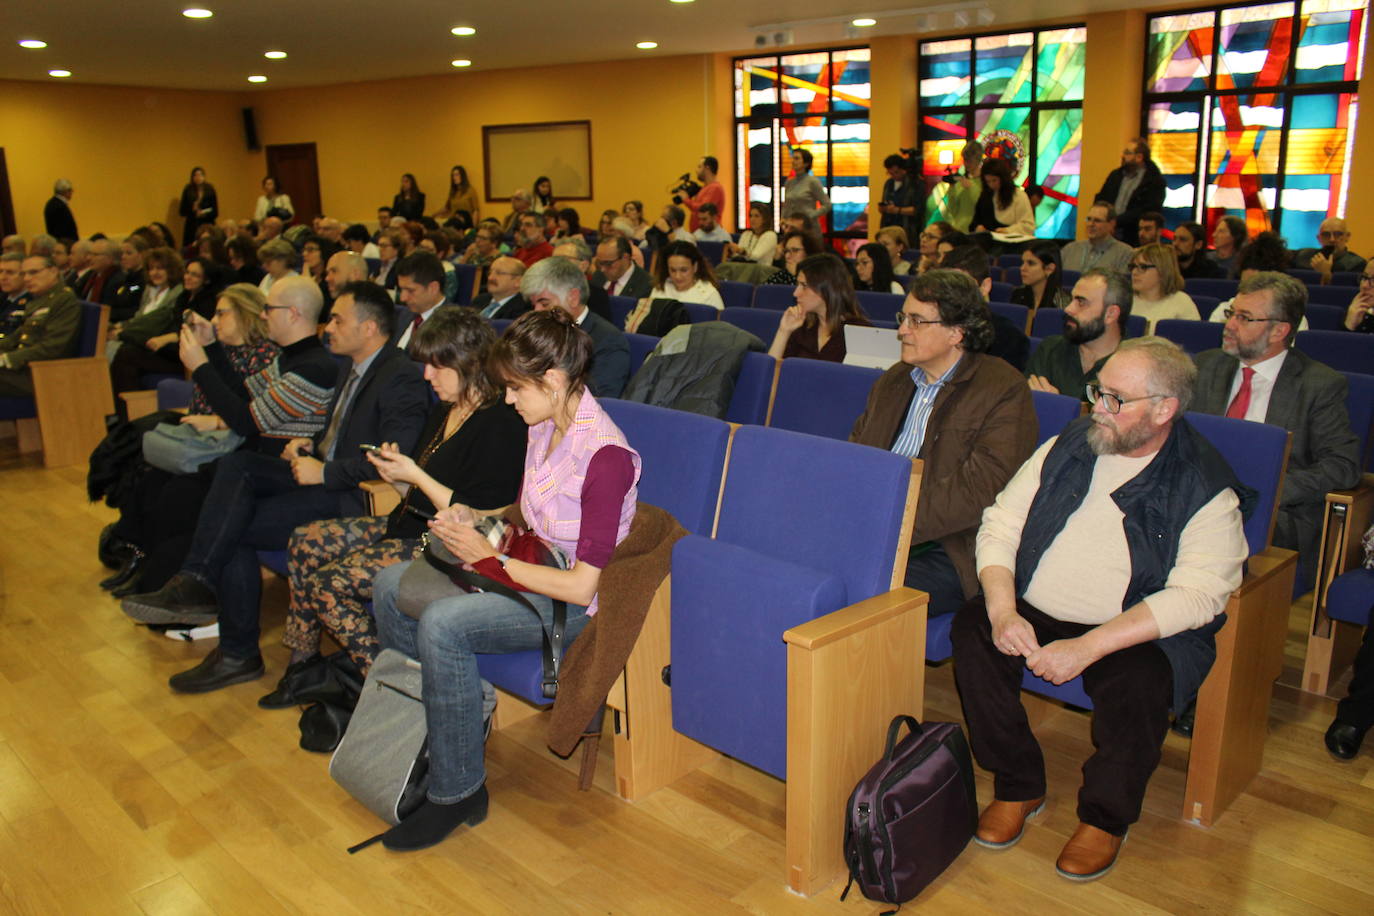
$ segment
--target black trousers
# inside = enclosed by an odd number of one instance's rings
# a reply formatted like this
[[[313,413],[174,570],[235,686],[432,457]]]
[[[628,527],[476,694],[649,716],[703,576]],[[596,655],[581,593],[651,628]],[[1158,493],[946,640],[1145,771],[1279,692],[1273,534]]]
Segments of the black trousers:
[[[1095,753],[1083,764],[1083,782],[1078,795],[1078,820],[1120,837],[1139,817],[1146,786],[1160,759],[1172,695],[1172,669],[1165,654],[1153,643],[1144,643],[1112,653],[1086,668],[1082,675],[1084,689],[1094,704],[1090,733]],[[1003,654],[995,647],[982,595],[966,603],[957,614],[951,629],[956,678],[973,752],[980,765],[994,773],[994,798],[1005,801],[1029,801],[1047,793],[1043,754],[1030,728],[1020,697],[1025,659]],[[1074,638],[1093,628],[1089,625],[1058,621],[1020,600],[1017,610],[1033,627],[1041,647],[1056,640]]]
[[[924,550],[914,547],[909,555],[904,581],[906,586],[927,592],[929,599],[927,614],[932,618],[956,613],[966,600],[960,577],[949,556],[940,544],[935,543]]]
[[[1339,702],[1336,717],[1339,721],[1367,731],[1374,723],[1374,623],[1365,628],[1362,643],[1353,663],[1353,673],[1348,696]]]
[[[178,357],[178,347],[174,344],[169,344],[156,351],[149,350],[144,346],[122,342],[111,363],[111,374],[113,391],[117,395],[123,392],[141,389],[140,379],[142,375],[156,373],[180,374],[184,372],[184,368]]]

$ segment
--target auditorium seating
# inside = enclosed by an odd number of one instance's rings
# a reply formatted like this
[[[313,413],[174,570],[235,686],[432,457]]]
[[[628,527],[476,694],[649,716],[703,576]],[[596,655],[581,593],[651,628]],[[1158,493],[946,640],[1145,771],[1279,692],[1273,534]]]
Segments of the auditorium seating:
[[[1010,298],[1013,288],[1012,283],[992,281],[988,299],[992,302],[1010,302]]]
[[[791,358],[782,361],[778,374],[776,391],[768,423],[770,427],[846,441],[855,421],[863,411],[870,391],[877,380],[883,374],[881,370],[811,359]]]
[[[689,317],[691,323],[696,323],[707,322],[717,320],[720,316],[720,311],[713,306],[693,303],[683,303],[683,307]]]
[[[1155,335],[1175,342],[1192,356],[1204,351],[1220,347],[1224,324],[1205,320],[1162,319],[1155,324]]]
[[[630,364],[629,373],[631,377],[637,372],[647,357],[655,348],[662,339],[658,337],[628,332],[625,336],[629,344],[630,358]]]
[[[770,346],[776,334],[781,317],[781,311],[762,309],[728,307],[720,313],[720,319],[749,332],[759,338],[765,346]]]
[[[696,244],[699,251],[708,262],[713,266],[717,265],[721,262],[725,243],[720,242],[698,241]]]
[[[0,398],[0,420],[16,420],[20,453],[42,450],[44,467],[53,468],[85,463],[106,432],[105,418],[113,409],[114,401],[108,363],[104,356],[108,328],[109,306],[82,302],[76,357],[34,361],[28,364],[34,388],[34,397]]]
[[[456,304],[463,306],[470,306],[476,293],[476,288],[480,278],[481,268],[475,265],[465,264],[456,264],[455,269],[457,276],[457,294],[455,298]]]
[[[1184,289],[1189,295],[1200,294],[1215,297],[1219,300],[1223,301],[1235,298],[1238,282],[1232,279],[1192,278],[1186,278],[1184,284]]]
[[[623,330],[629,313],[636,307],[638,301],[632,297],[622,296],[608,296],[612,323],[618,328]]]
[[[1357,334],[1342,330],[1310,330],[1297,332],[1295,346],[1311,357],[1339,371],[1361,373],[1370,372],[1374,364],[1374,334]]]
[[[1310,330],[1322,330],[1343,331],[1346,309],[1352,297],[1347,289],[1345,305],[1325,305],[1310,301],[1305,310],[1305,315]]]
[[[724,418],[731,423],[755,425],[761,425],[765,423],[772,400],[778,371],[778,362],[766,353],[750,351],[746,353],[739,372],[731,401]]]
[[[1309,309],[1313,306],[1324,306],[1339,307],[1342,317],[1358,291],[1348,287],[1332,285],[1328,286],[1307,286]],[[1317,326],[1309,316],[1309,323],[1313,328]]]
[[[1080,398],[1066,393],[1058,394],[1040,391],[1032,391],[1032,397],[1038,423],[1038,432],[1037,445],[1042,444],[1053,436],[1057,436],[1067,425],[1082,414],[1084,404]]]
[[[782,311],[795,304],[795,286],[785,285],[764,284],[754,287],[752,304],[754,308]]]
[[[1268,708],[1273,683],[1281,673],[1290,599],[1296,568],[1296,552],[1269,546],[1286,464],[1290,433],[1276,426],[1189,412],[1185,417],[1228,460],[1240,481],[1258,492],[1258,503],[1244,527],[1250,553],[1243,582],[1226,603],[1227,620],[1216,636],[1217,658],[1198,695],[1184,801],[1183,818],[1210,826],[1244,789],[1259,770],[1268,729]],[[1058,687],[1025,670],[1023,688],[1083,709],[1092,707],[1078,677]]]
[[[1025,333],[1029,331],[1030,319],[1030,311],[1028,307],[1007,302],[994,301],[989,303],[989,308],[994,314],[998,314],[1012,323],[1018,329]],[[1062,314],[1060,318],[1062,326]]]
[[[869,319],[890,320],[902,307],[905,296],[889,293],[866,291],[858,291],[856,295],[861,310]]]
[[[1031,334],[1036,337],[1043,338],[1055,335],[1062,334],[1064,317],[1064,311],[1060,309],[1048,308],[1036,309],[1032,319]],[[1132,314],[1127,320],[1125,337],[1143,337],[1147,323],[1144,317]]]
[[[719,285],[719,291],[726,308],[736,307],[745,308],[751,306],[755,288],[751,284],[737,281],[722,280]]]

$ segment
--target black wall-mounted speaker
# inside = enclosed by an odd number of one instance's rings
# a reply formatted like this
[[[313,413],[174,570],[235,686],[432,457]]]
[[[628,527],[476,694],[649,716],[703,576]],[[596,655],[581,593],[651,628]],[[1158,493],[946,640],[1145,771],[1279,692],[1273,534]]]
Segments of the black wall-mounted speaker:
[[[254,110],[251,106],[242,108],[243,131],[247,150],[255,152],[261,149],[258,137]]]

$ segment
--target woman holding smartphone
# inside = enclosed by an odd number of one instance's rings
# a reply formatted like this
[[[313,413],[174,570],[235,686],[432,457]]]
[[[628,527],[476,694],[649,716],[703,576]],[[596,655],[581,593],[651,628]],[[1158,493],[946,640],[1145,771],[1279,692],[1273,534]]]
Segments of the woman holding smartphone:
[[[296,706],[295,690],[311,682],[310,672],[319,662],[320,637],[325,628],[342,644],[361,671],[366,672],[379,650],[373,618],[365,606],[371,598],[373,576],[383,568],[413,557],[436,507],[461,506],[486,514],[511,505],[518,496],[528,430],[518,415],[503,403],[500,390],[486,372],[485,363],[496,338],[492,325],[470,310],[449,306],[440,309],[423,324],[411,346],[411,357],[425,364],[424,374],[438,397],[413,458],[400,453],[393,442],[369,450],[369,458],[383,480],[406,487],[404,499],[390,515],[322,520],[296,528],[289,541],[290,604],[283,643],[292,650],[291,661],[276,688],[258,701],[264,709]]]

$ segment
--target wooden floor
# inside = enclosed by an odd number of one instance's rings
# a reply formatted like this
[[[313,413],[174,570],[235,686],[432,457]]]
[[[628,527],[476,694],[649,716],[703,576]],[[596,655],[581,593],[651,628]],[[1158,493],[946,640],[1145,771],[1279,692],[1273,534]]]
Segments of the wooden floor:
[[[880,908],[856,895],[839,903],[840,884],[808,900],[783,889],[783,784],[740,764],[723,759],[632,806],[610,794],[611,760],[603,758],[596,789],[579,795],[572,767],[543,748],[541,716],[496,733],[487,746],[492,807],[488,822],[425,852],[400,856],[376,846],[350,857],[344,848],[377,832],[381,824],[328,779],[326,757],[298,749],[295,711],[262,711],[254,704],[282,672],[280,586],[269,591],[263,641],[269,677],[203,697],[173,696],[166,677],[196,662],[208,646],[180,644],[132,625],[95,584],[105,573],[94,558],[97,532],[114,513],[84,500],[84,470],[46,471],[18,457],[12,440],[0,443],[0,911],[27,913],[634,913],[874,913]],[[1089,744],[1085,717],[1055,708],[1040,726],[1050,773],[1050,804],[1017,848],[998,853],[972,846],[916,904],[933,912],[1372,913],[1374,905],[1374,748],[1350,764],[1331,760],[1320,741],[1335,704],[1296,691],[1305,612],[1295,605],[1287,671],[1275,694],[1265,768],[1244,797],[1209,831],[1179,821],[1188,742],[1172,736],[1116,871],[1097,883],[1079,886],[1056,877],[1052,862],[1076,824],[1074,796]],[[947,664],[929,671],[929,718],[959,718]],[[986,802],[991,782],[980,773],[979,794]]]

